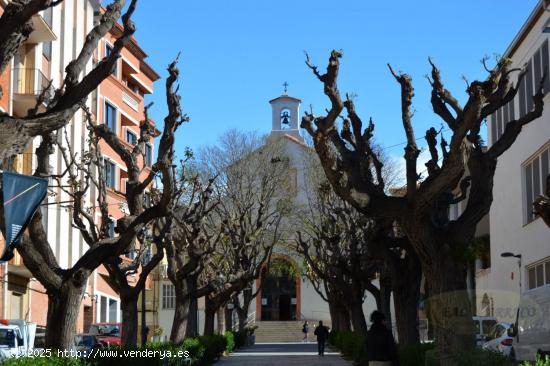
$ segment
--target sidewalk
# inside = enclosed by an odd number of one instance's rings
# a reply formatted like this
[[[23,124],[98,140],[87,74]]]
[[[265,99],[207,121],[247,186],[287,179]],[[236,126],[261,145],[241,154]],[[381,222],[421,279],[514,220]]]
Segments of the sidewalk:
[[[214,365],[227,366],[278,366],[282,365],[287,366],[351,366],[351,363],[342,359],[338,352],[333,351],[327,347],[324,358],[317,355],[317,343],[259,343],[253,346],[241,349],[227,357],[223,358]]]

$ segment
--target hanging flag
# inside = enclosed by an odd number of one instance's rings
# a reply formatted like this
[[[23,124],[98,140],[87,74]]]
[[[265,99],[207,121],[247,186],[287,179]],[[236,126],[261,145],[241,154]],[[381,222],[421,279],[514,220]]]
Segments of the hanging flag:
[[[0,258],[0,262],[9,261],[13,256],[13,246],[17,244],[34,213],[46,196],[48,184],[47,179],[7,172],[3,172],[3,198],[6,240],[6,244],[4,252]]]

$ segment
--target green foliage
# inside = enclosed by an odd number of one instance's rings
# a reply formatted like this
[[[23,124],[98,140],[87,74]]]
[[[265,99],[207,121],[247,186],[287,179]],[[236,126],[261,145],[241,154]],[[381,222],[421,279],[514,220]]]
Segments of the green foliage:
[[[218,359],[224,352],[227,346],[227,341],[225,337],[221,335],[216,335],[209,336],[202,336],[198,337],[199,343],[204,346],[205,350],[203,357],[196,363],[193,363],[193,365],[209,365]]]
[[[353,360],[355,365],[362,366],[368,366],[368,357],[366,349],[366,337],[358,335],[357,333],[351,332],[339,332],[332,330],[329,335],[329,343],[341,351],[345,358]]]
[[[268,274],[275,277],[284,277],[288,278],[292,280],[296,280],[300,275],[300,274],[294,266],[286,260],[273,259],[269,265]]]
[[[181,354],[184,351],[188,351],[190,358],[180,357],[161,357],[160,352],[154,357],[108,357],[92,359],[85,359],[54,357],[31,358],[31,357],[9,359],[2,365],[15,366],[110,366],[147,366],[151,365],[174,366],[186,365],[199,366],[205,366],[210,365],[220,357],[225,351],[230,352],[234,349],[235,343],[233,333],[229,332],[227,336],[217,335],[185,339],[182,345],[178,346],[171,343],[163,343],[161,342],[149,343],[144,347],[131,348],[119,347],[113,347],[105,348],[101,351],[110,352],[111,356],[115,354],[119,355],[123,352],[136,351],[148,351],[151,355],[153,351],[164,351],[164,356],[169,352],[173,355]]]
[[[440,366],[439,357],[439,355],[436,349],[431,349],[433,350],[428,350],[425,354],[425,366]]]
[[[14,366],[75,366],[79,366],[85,364],[78,359],[74,358],[64,358],[55,356],[56,357],[35,357],[13,358],[8,359],[1,365]]]
[[[458,354],[453,357],[454,364],[457,366],[511,366],[516,365],[509,358],[500,353],[494,351],[481,349],[482,348],[474,348],[467,351],[464,351]],[[425,366],[440,366],[440,358],[438,352],[434,349],[427,351],[425,355]]]
[[[490,235],[484,235],[474,239],[470,247],[468,247],[464,254],[466,260],[471,263],[475,262],[476,259],[480,259],[484,261],[490,261]]]
[[[240,348],[246,345],[246,341],[248,336],[248,332],[246,330],[244,331],[240,331],[235,333],[234,336],[235,348]]]
[[[228,353],[232,353],[235,348],[235,333],[231,331],[226,331],[224,335],[224,336],[226,340],[226,347],[225,351]]]
[[[460,353],[454,357],[457,366],[509,366],[513,365],[509,358],[502,354],[491,350],[487,350],[478,348],[474,348]]]
[[[550,356],[546,356],[543,358],[537,355],[537,358],[535,364],[532,366],[550,366]],[[525,361],[525,362],[520,365],[522,366],[531,366],[531,364],[529,362]]]
[[[435,346],[431,343],[421,343],[419,344],[410,345],[402,347],[399,347],[399,354],[400,366],[417,366],[426,364],[426,353],[431,350],[433,350]]]

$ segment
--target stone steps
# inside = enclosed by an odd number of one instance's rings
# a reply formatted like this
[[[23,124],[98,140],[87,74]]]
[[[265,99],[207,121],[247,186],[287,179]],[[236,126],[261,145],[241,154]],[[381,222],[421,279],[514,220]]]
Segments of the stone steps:
[[[256,343],[266,343],[289,342],[301,342],[304,336],[302,332],[303,321],[257,321],[256,324],[259,327],[254,331]],[[309,341],[314,341],[316,337],[312,334],[315,328],[311,322],[309,324]]]

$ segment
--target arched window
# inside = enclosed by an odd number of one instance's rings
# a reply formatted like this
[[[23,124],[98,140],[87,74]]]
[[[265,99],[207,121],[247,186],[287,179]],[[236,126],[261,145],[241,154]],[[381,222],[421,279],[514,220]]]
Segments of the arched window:
[[[291,117],[290,110],[286,108],[284,109],[282,109],[280,115],[280,129],[282,130],[286,129],[290,129],[291,123]]]

